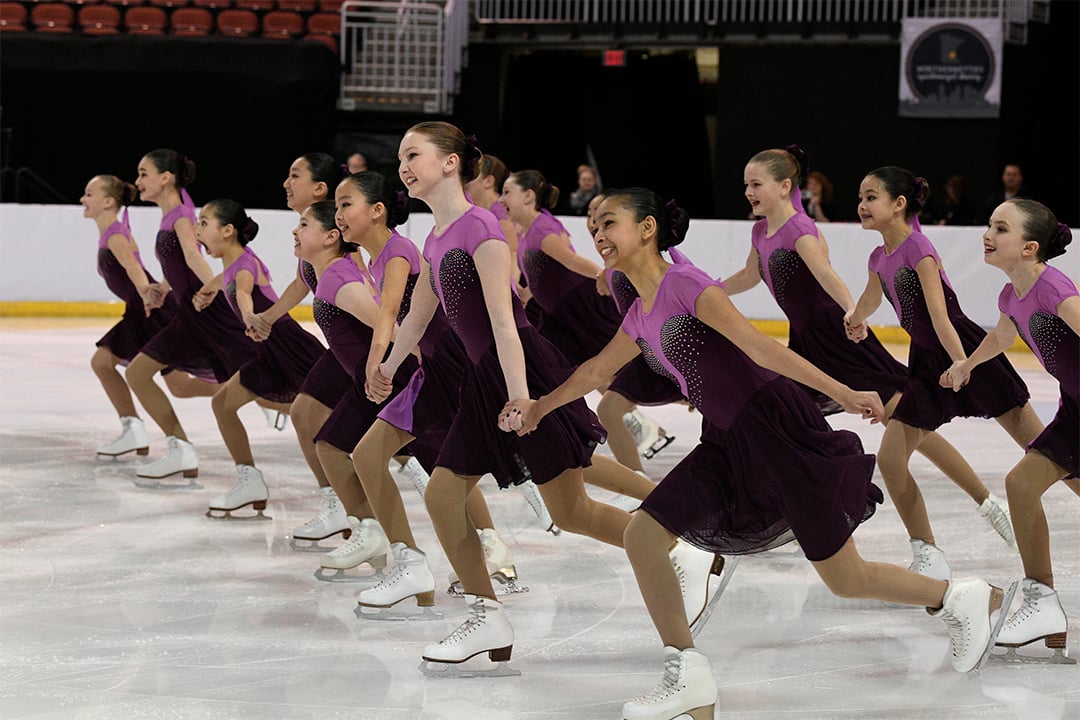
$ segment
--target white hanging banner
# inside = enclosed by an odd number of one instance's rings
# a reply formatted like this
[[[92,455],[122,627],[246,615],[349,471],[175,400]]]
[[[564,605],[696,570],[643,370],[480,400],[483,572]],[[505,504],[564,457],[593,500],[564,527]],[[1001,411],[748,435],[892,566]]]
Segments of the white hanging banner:
[[[1000,109],[1003,22],[1000,18],[958,19],[905,18],[902,23],[899,95],[899,116],[904,117],[947,118],[998,118]]]

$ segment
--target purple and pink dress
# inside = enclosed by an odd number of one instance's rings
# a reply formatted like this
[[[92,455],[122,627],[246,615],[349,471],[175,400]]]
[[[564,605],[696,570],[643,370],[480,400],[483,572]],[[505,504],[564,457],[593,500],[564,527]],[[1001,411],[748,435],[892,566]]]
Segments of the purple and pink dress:
[[[518,261],[533,297],[543,311],[539,326],[540,334],[553,344],[575,365],[579,365],[598,354],[618,331],[621,316],[613,300],[596,292],[595,280],[581,275],[569,269],[542,250],[542,240],[549,235],[569,235],[564,227],[548,210],[542,210],[530,227],[519,240]]]
[[[593,448],[607,437],[603,427],[581,399],[566,405],[545,417],[536,430],[522,437],[498,430],[498,417],[509,397],[474,256],[478,248],[487,241],[506,242],[494,214],[475,205],[437,235],[433,230],[427,237],[423,253],[431,268],[431,281],[450,324],[466,349],[469,361],[462,383],[459,408],[436,462],[460,475],[482,475],[490,472],[502,488],[531,479],[538,484],[546,483],[568,469],[590,466]],[[530,324],[516,294],[511,295],[512,312],[524,354],[526,378],[530,397],[536,398],[553,390],[570,375],[574,366]]]
[[[286,314],[274,323],[269,337],[256,345],[256,356],[239,368],[240,384],[259,397],[276,403],[291,403],[295,398],[307,375],[324,351],[322,344],[311,334],[305,330],[290,316]],[[223,271],[222,281],[224,293],[234,313],[243,322],[242,312],[237,301],[237,276],[242,270],[251,274],[254,283],[251,293],[254,314],[264,312],[279,299],[270,284],[271,277],[268,269],[249,247],[245,247],[241,256]]]
[[[441,305],[436,310],[418,344],[421,355],[421,365],[413,374],[406,387],[385,405],[377,417],[414,437],[408,448],[429,473],[433,470],[447,433],[457,413],[462,378],[469,361],[463,345],[451,328]],[[422,264],[419,252],[411,240],[394,233],[377,258],[372,261],[369,270],[381,293],[387,264],[391,259],[401,257],[409,263],[409,273],[397,320],[399,324],[408,313],[416,283],[420,277]]]
[[[1064,273],[1051,266],[1046,266],[1032,288],[1022,297],[1018,297],[1012,284],[1007,284],[999,295],[998,306],[1001,312],[1012,320],[1020,336],[1033,352],[1049,374],[1060,382],[1060,399],[1057,413],[1041,434],[1030,443],[1029,448],[1037,451],[1065,470],[1073,477],[1080,477],[1080,421],[1077,416],[1080,405],[1080,339],[1058,314],[1058,307],[1064,300],[1078,295],[1077,287]]]
[[[784,543],[788,529],[792,530],[810,560],[828,559],[843,546],[857,526],[871,516],[884,497],[871,481],[876,458],[864,452],[859,437],[850,431],[832,430],[808,395],[789,379],[757,365],[734,344],[697,318],[695,304],[700,294],[709,287],[722,285],[691,264],[673,264],[662,279],[652,308],[646,312],[639,298],[628,311],[621,328],[635,340],[653,371],[672,380],[707,421],[700,444],[665,477],[642,504],[642,508],[673,533],[706,550],[726,554],[748,554]]]
[[[140,351],[157,362],[213,382],[225,382],[256,354],[256,343],[244,334],[245,328],[231,310],[226,299],[219,294],[201,313],[194,308],[192,300],[203,284],[187,264],[179,238],[173,226],[180,218],[187,218],[194,228],[196,220],[193,208],[186,201],[163,216],[156,239],[155,253],[177,304],[177,312],[173,322],[158,332]]]
[[[142,299],[128,275],[126,270],[119,262],[108,245],[109,238],[115,235],[123,236],[132,245],[134,257],[145,270],[139,252],[132,239],[130,227],[123,222],[115,221],[101,234],[98,245],[97,270],[111,292],[126,304],[121,320],[96,342],[96,346],[105,348],[126,364],[132,360],[152,337],[171,322],[176,312],[175,298],[171,294],[167,296],[162,307],[156,308],[147,316]],[[146,271],[148,281],[152,284],[157,281]]]
[[[299,390],[299,394],[306,394],[328,408],[333,408],[352,385],[352,377],[342,368],[331,348],[325,348],[319,358],[309,371]],[[301,259],[298,263],[298,276],[307,286],[313,295],[317,292],[318,278],[314,268],[310,263]]]
[[[374,422],[385,403],[376,404],[367,399],[364,387],[366,380],[366,365],[373,336],[373,329],[335,304],[338,293],[343,287],[352,283],[362,283],[364,292],[371,292],[371,278],[366,269],[362,269],[349,254],[330,263],[319,279],[313,305],[313,314],[338,362],[351,376],[352,384],[334,406],[330,415],[313,440],[323,441],[346,453],[352,453],[356,445]],[[394,375],[392,397],[403,389],[418,366],[414,358],[410,355]]]
[[[916,266],[925,257],[933,258],[940,268],[940,260],[931,242],[922,232],[915,230],[890,254],[883,245],[875,249],[869,259],[869,269],[878,276],[884,294],[894,308],[901,325],[911,338],[908,362],[908,377],[901,390],[902,396],[893,414],[893,418],[913,427],[931,431],[955,417],[995,418],[1015,408],[1021,407],[1030,399],[1027,387],[1003,354],[975,368],[965,392],[957,393],[938,384],[941,374],[952,365],[952,360],[940,341],[934,328]],[[943,269],[938,273],[948,316],[959,337],[965,353],[971,354],[987,333],[964,314]]]
[[[776,301],[789,320],[789,348],[832,377],[856,390],[876,391],[883,403],[888,403],[907,381],[907,368],[894,358],[870,330],[865,340],[855,344],[847,339],[844,327],[844,310],[823,288],[798,253],[796,243],[799,238],[807,235],[817,238],[819,234],[814,220],[798,211],[772,235],[767,235],[767,219],[754,223],[751,236],[752,244],[759,256],[759,273]],[[805,388],[815,399],[821,395],[817,391]]]

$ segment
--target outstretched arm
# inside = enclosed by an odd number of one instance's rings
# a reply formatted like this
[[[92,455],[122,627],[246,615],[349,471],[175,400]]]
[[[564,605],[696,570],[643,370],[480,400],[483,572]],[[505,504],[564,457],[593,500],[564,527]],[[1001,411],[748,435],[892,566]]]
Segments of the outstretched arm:
[[[307,296],[309,289],[301,277],[298,269],[297,274],[283,292],[275,303],[264,311],[253,315],[251,321],[250,334],[256,341],[263,341],[267,339],[272,331],[273,324],[280,319]]]
[[[725,289],[728,295],[735,295],[750,290],[760,282],[761,278],[759,270],[759,254],[755,247],[751,247],[745,266],[724,280]]]
[[[529,398],[526,375],[524,355],[517,329],[512,307],[511,268],[509,249],[506,243],[495,239],[489,239],[481,243],[474,252],[474,261],[479,277],[498,356],[509,400]]]
[[[804,235],[796,240],[795,248],[801,258],[821,286],[838,305],[847,313],[852,311],[856,306],[846,285],[836,272],[829,261],[827,247],[822,236]]]
[[[602,268],[598,265],[574,252],[568,235],[562,234],[548,234],[541,240],[541,248],[544,252],[569,270],[590,279],[595,279]]]
[[[194,226],[188,218],[180,217],[173,226],[179,240],[186,264],[204,285],[210,282],[214,277],[214,273],[200,250],[195,234]]]
[[[936,260],[929,255],[919,260],[916,267],[929,313],[936,336],[954,363],[965,359],[966,355],[957,332],[948,316],[939,268]]]

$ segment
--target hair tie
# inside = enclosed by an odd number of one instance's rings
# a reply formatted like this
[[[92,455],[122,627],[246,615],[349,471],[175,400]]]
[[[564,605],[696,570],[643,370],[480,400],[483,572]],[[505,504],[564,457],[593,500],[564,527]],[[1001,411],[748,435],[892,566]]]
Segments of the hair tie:
[[[259,227],[257,223],[252,218],[248,217],[241,232],[241,237],[244,239],[245,243],[250,242],[257,234]]]
[[[342,163],[338,165],[341,178],[339,179],[345,179],[349,177],[353,174],[349,169],[347,163]]]
[[[928,182],[922,177],[914,177],[914,198],[910,199],[917,210],[922,210],[925,206],[929,189]]]
[[[809,172],[808,155],[804,149],[797,144],[792,144],[785,147],[785,151],[792,155],[795,160],[798,167],[798,175],[800,188],[804,184]]]

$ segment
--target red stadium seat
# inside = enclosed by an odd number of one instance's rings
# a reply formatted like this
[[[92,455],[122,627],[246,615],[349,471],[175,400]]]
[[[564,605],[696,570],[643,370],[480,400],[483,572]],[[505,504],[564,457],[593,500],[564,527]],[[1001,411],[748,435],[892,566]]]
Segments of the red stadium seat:
[[[259,26],[258,18],[255,13],[249,10],[242,10],[232,9],[220,12],[217,17],[218,30],[224,35],[232,37],[246,37],[254,35],[258,32]]]
[[[60,3],[43,3],[34,6],[31,12],[31,22],[36,31],[46,33],[72,33],[75,17],[75,12],[70,6]]]
[[[296,12],[284,11],[270,11],[263,17],[262,30],[263,37],[282,39],[289,39],[297,37],[303,34],[305,25],[303,17]]]
[[[164,35],[168,22],[166,13],[161,7],[147,6],[129,7],[124,16],[124,23],[129,34],[140,35]]]
[[[171,29],[171,34],[177,36],[196,37],[209,35],[214,30],[214,19],[212,14],[208,9],[197,7],[177,8],[172,14],[170,19]]]
[[[340,35],[341,20],[340,15],[329,13],[317,13],[308,17],[307,28],[308,35],[315,35],[330,36],[336,38]]]
[[[118,7],[123,8],[145,5],[146,0],[106,0],[107,4]]]
[[[340,14],[341,7],[345,0],[318,0],[319,8],[319,12],[328,13],[335,13]]]
[[[168,9],[178,8],[186,6],[188,4],[188,0],[146,0],[151,5]]]
[[[335,36],[325,35],[310,34],[304,37],[305,40],[311,40],[319,42],[325,45],[336,56],[338,56],[338,41]]]
[[[5,32],[21,32],[27,30],[26,23],[28,15],[26,8],[18,2],[0,2],[0,31]]]
[[[234,8],[239,9],[248,10],[256,12],[266,12],[274,9],[275,4],[275,0],[234,0]]]
[[[78,15],[78,21],[82,33],[89,35],[111,35],[119,33],[121,21],[121,13],[119,9],[110,5],[87,5],[80,8]]]
[[[195,7],[208,9],[209,10],[220,10],[232,8],[232,0],[192,0],[191,5]]]
[[[304,13],[311,13],[315,11],[317,6],[317,0],[278,0],[277,7],[280,10]]]

